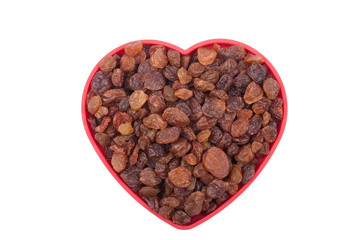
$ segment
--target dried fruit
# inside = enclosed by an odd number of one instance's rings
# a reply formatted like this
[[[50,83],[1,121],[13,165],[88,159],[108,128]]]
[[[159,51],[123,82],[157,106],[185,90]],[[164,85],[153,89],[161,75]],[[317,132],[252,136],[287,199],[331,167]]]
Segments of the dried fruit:
[[[186,198],[185,204],[184,202],[185,206],[184,209],[187,214],[191,217],[193,217],[199,214],[202,210],[202,206],[205,196],[205,195],[203,192],[197,191],[192,193]]]
[[[200,143],[205,142],[207,142],[211,134],[211,131],[208,129],[204,130],[201,131],[201,132],[197,134],[197,139]]]
[[[100,71],[98,71],[94,76],[91,82],[91,88],[97,92],[100,93],[102,93],[111,88],[112,84],[111,79],[111,74]]]
[[[136,41],[138,42],[134,42],[127,45],[124,49],[125,54],[128,56],[134,57],[135,56],[141,52],[143,45],[141,41]]]
[[[143,123],[147,128],[158,129],[164,129],[167,125],[166,121],[164,121],[164,120],[160,115],[156,114],[150,114],[149,116],[143,119]]]
[[[183,89],[179,89],[174,92],[174,95],[179,98],[185,100],[186,100],[190,99],[193,95],[193,91],[192,91],[188,89],[182,88]]]
[[[248,131],[249,127],[249,120],[246,118],[240,118],[238,119],[232,123],[231,128],[231,134],[234,138],[239,137],[243,135]]]
[[[164,68],[163,67],[162,73],[165,77],[166,78],[171,81],[173,82],[179,80],[177,75],[178,69],[177,67],[168,65]]]
[[[158,131],[160,132],[157,132],[155,141],[159,144],[167,144],[172,143],[178,140],[179,137],[181,132],[181,128],[177,127],[171,127]]]
[[[172,220],[175,224],[184,225],[190,222],[191,221],[191,217],[190,217],[183,211],[179,211],[181,210],[177,211],[173,214],[172,219]]]
[[[121,57],[120,64],[120,69],[125,72],[129,72],[133,70],[135,65],[135,59],[132,57],[125,55]]]
[[[188,69],[188,73],[193,77],[200,77],[200,75],[204,72],[205,68],[201,63],[197,62],[195,62],[190,65]]]
[[[174,50],[170,49],[167,52],[168,62],[169,60],[170,64],[178,68],[181,66],[181,57],[180,53]]]
[[[251,104],[256,102],[262,99],[263,95],[263,91],[259,84],[254,83],[256,82],[251,82],[248,86],[246,90],[244,95],[244,99],[247,104]]]
[[[254,164],[248,164],[243,167],[243,179],[242,183],[244,184],[250,181],[254,175],[255,173],[255,168]]]
[[[235,156],[235,160],[238,162],[244,162],[246,163],[250,161],[254,158],[254,155],[251,149],[251,144],[247,144],[247,145],[242,146],[239,151],[239,153]]]
[[[164,88],[166,82],[164,77],[159,71],[155,70],[155,71],[148,72],[144,74],[142,80],[146,89],[154,91],[163,89],[163,86]]]
[[[132,110],[137,110],[141,109],[144,104],[145,104],[148,99],[148,95],[142,90],[135,90],[131,95],[129,99],[129,104]]]
[[[111,72],[116,66],[116,61],[114,57],[112,56],[106,56],[100,61],[99,66],[101,71],[106,72]]]
[[[280,90],[280,87],[277,81],[272,78],[267,78],[263,83],[263,89],[266,94],[268,98],[273,100],[277,97]]]
[[[198,61],[203,65],[209,65],[213,63],[217,55],[217,53],[214,49],[206,47],[201,47],[197,49],[197,54],[198,52],[197,58],[198,56]]]
[[[174,208],[172,208],[168,206],[161,206],[163,207],[159,208],[159,211],[158,211],[161,216],[166,219],[170,219],[172,216],[174,212]]]
[[[167,55],[166,54],[166,50],[163,48],[157,48],[151,56],[150,59],[150,63],[153,67],[158,68],[163,68],[167,65],[168,61]]]
[[[179,138],[178,140],[170,145],[170,152],[176,157],[181,157],[185,155],[191,148],[191,144],[185,139],[183,138]]]
[[[263,136],[266,141],[267,142],[271,143],[274,142],[277,136],[277,129],[271,126],[267,126],[262,129]]]
[[[163,119],[169,124],[174,126],[183,127],[187,126],[190,122],[190,121],[187,115],[182,111],[180,109],[171,107],[172,108],[167,108],[162,115]]]
[[[148,106],[151,113],[162,113],[166,106],[164,101],[163,98],[157,95],[154,94],[150,96],[148,100]]]
[[[144,184],[148,186],[152,186],[152,187],[157,185],[161,183],[161,179],[155,172],[152,168],[148,167],[148,168],[143,169],[140,174],[140,181]]]
[[[124,154],[118,153],[114,153],[111,160],[111,164],[115,171],[119,173],[120,173],[124,170],[125,170],[128,160],[127,156]]]
[[[179,167],[172,169],[168,172],[168,177],[169,181],[177,187],[187,187],[190,185],[191,181],[191,173],[187,168],[180,166]]]
[[[217,89],[222,89],[220,90],[228,91],[232,85],[234,81],[234,80],[232,76],[228,74],[224,74],[219,80],[216,85]]]
[[[192,153],[189,154],[185,155],[182,158],[184,161],[190,165],[195,166],[198,162],[196,156]]]
[[[221,75],[229,74],[232,78],[233,77],[238,74],[240,70],[238,64],[234,59],[230,58],[228,59],[217,68],[219,69],[217,69]]]
[[[200,91],[204,92],[211,91],[215,89],[215,85],[212,83],[208,81],[203,80],[198,78],[195,78],[194,83],[194,87]]]
[[[203,104],[202,110],[203,114],[209,117],[216,118],[221,118],[223,115],[226,109],[226,105],[224,101],[215,97],[212,97],[205,101],[204,106]]]
[[[253,62],[249,67],[247,70],[248,76],[251,77],[252,80],[258,84],[262,84],[265,79],[267,72],[267,67],[264,65],[257,62]]]
[[[225,177],[229,174],[229,161],[227,156],[223,150],[217,147],[212,147],[206,151],[203,157],[203,162],[205,169],[211,173],[211,174],[217,178],[221,179]]]
[[[264,61],[262,57],[258,55],[254,55],[254,54],[249,53],[244,57],[244,61],[248,62],[249,63],[257,62],[260,63],[264,63]]]
[[[272,103],[272,105],[270,107],[270,112],[271,116],[278,120],[282,120],[283,116],[283,100],[280,98],[276,98]]]
[[[203,72],[200,77],[200,79],[210,82],[213,84],[216,84],[218,82],[219,78],[219,72],[215,70],[208,70],[204,72]]]
[[[92,114],[94,114],[99,110],[102,105],[102,100],[100,96],[96,95],[96,96],[91,97],[87,105],[87,107],[88,111]]]
[[[242,171],[241,167],[237,165],[233,165],[232,168],[232,169],[229,176],[229,181],[233,183],[238,185],[242,180]]]
[[[192,81],[192,77],[184,67],[182,67],[177,71],[177,75],[180,83],[183,84],[187,84]]]

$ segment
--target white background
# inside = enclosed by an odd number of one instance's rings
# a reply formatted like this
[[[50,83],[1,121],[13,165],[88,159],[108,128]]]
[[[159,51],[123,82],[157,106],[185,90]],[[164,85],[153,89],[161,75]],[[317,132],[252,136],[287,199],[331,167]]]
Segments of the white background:
[[[358,6],[352,1],[181,1],[1,1],[0,8],[0,82],[0,142],[0,239],[229,239],[358,239],[359,211],[358,105],[359,67]],[[81,122],[80,104],[83,87],[94,65],[109,51],[129,41],[141,39],[159,39],[187,48],[197,42],[213,38],[228,38],[243,42],[257,49],[269,59],[282,77],[288,95],[289,113],[287,126],[282,140],[268,165],[252,185],[230,206],[210,220],[192,230],[182,231],[175,229],[156,218],[132,199],[110,175],[90,145]]]

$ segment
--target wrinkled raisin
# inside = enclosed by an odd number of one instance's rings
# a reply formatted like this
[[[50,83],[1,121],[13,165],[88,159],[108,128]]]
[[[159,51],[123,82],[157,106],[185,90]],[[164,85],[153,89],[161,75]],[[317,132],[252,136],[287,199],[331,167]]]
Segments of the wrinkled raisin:
[[[203,65],[209,65],[213,63],[217,55],[217,53],[214,49],[206,47],[201,47],[197,49],[198,59],[199,62]]]
[[[144,85],[145,88],[153,91],[160,90],[165,86],[165,80],[164,76],[158,71],[157,70],[149,72],[148,72],[144,74],[142,78]]]
[[[244,99],[247,104],[251,104],[256,102],[262,99],[263,95],[263,91],[259,84],[254,83],[256,82],[251,82],[247,87],[247,88],[244,95]]]
[[[229,161],[227,156],[223,150],[219,148],[215,147],[212,147],[206,151],[203,157],[203,162],[205,169],[211,173],[211,174],[217,178],[221,179],[225,177],[229,174]]]
[[[177,108],[167,108],[164,112],[162,116],[165,121],[169,124],[174,126],[183,127],[187,126],[190,122],[189,118],[188,117],[184,112]]]
[[[267,72],[267,67],[264,65],[257,62],[253,62],[249,67],[247,70],[248,76],[251,77],[252,80],[258,84],[262,84],[265,79]]]
[[[181,128],[177,127],[169,127],[171,128],[166,128],[157,132],[155,141],[159,144],[167,144],[172,143],[178,140],[179,137],[181,132]]]
[[[172,169],[168,172],[168,177],[169,181],[177,187],[187,187],[190,185],[191,181],[191,173],[187,168],[180,166],[179,167]]]
[[[201,63],[197,62],[195,62],[190,65],[188,69],[188,73],[193,77],[200,77],[200,75],[204,72],[205,68]]]
[[[111,72],[116,66],[116,61],[114,57],[112,56],[106,56],[100,61],[99,66],[101,71],[106,72]]]

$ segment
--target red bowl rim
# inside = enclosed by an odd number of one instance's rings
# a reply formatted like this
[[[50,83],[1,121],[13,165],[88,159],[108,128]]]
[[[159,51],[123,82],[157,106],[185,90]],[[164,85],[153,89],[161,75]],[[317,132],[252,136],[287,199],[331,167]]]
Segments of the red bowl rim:
[[[81,111],[84,128],[89,139],[96,152],[107,169],[117,181],[125,190],[128,193],[145,208],[163,221],[176,228],[182,230],[189,230],[199,225],[208,220],[220,212],[229,205],[242,194],[257,177],[266,165],[273,154],[281,139],[284,131],[287,119],[288,109],[287,99],[283,83],[278,73],[271,63],[261,53],[244,43],[228,39],[211,39],[209,40],[203,41],[196,44],[185,50],[175,45],[163,41],[155,40],[139,40],[126,43],[116,48],[104,56],[113,55],[123,51],[124,47],[133,42],[141,41],[145,45],[163,45],[169,49],[173,49],[184,55],[191,53],[199,47],[207,46],[211,46],[216,43],[222,46],[240,45],[246,49],[246,51],[262,57],[269,70],[278,82],[280,86],[280,91],[279,95],[283,100],[283,118],[279,125],[279,129],[277,138],[272,144],[268,155],[264,157],[263,161],[257,169],[252,179],[247,183],[242,186],[236,194],[232,196],[226,201],[209,214],[194,222],[184,226],[175,224],[169,219],[165,219],[159,214],[151,210],[147,204],[125,184],[118,174],[114,171],[109,161],[104,156],[100,147],[95,140],[91,129],[87,120],[89,114],[86,108],[86,104],[87,94],[90,89],[90,84],[94,75],[99,69],[99,61],[93,69],[88,78],[84,88],[81,104]]]

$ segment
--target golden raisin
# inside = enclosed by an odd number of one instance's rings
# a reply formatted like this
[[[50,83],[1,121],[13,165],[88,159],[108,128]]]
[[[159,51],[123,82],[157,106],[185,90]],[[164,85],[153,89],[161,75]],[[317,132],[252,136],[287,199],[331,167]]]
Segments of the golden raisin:
[[[129,99],[129,103],[132,110],[137,110],[141,109],[144,104],[145,104],[148,99],[148,95],[142,90],[135,90],[131,95]]]

